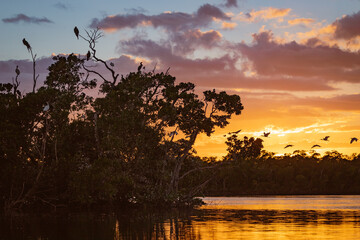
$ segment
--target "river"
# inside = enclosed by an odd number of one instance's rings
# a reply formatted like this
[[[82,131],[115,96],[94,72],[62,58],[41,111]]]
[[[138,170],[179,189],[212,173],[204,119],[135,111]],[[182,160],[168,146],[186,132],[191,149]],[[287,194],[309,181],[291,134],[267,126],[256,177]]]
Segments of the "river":
[[[108,213],[99,212],[46,215],[17,216],[10,219],[1,218],[0,235],[1,240],[19,239],[54,240],[66,239],[83,240],[89,239],[93,240],[146,239],[194,239],[198,240],[219,239],[269,239],[297,239],[301,240],[310,239],[360,239],[360,196],[262,196],[260,197],[213,197],[203,198],[207,205],[188,211],[180,210],[153,212],[139,212],[139,211]]]

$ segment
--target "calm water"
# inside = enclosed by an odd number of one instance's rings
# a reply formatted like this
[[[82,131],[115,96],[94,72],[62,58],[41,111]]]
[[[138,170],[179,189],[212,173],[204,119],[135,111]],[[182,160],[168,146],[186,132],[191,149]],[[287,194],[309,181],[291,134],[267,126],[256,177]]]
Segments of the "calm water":
[[[211,239],[335,239],[339,240],[346,239],[360,239],[360,196],[290,196],[286,197],[281,196],[277,197],[249,197],[227,198],[205,198],[206,206],[190,211],[169,211],[160,213],[122,212],[108,214],[98,213],[67,214],[52,216],[13,217],[12,219],[0,219],[0,239],[34,239],[38,240],[69,239],[79,240],[86,239],[102,240],[113,239],[198,239],[206,240]]]

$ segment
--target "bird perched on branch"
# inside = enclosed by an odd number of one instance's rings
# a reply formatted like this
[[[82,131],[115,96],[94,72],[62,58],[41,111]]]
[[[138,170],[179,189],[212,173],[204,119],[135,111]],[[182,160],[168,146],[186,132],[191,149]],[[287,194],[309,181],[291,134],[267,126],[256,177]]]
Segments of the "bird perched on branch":
[[[353,137],[352,139],[351,137],[350,144],[351,144],[355,141],[356,142],[359,140],[355,137]]]
[[[17,76],[20,75],[20,71],[17,65],[15,71]]]
[[[27,49],[30,53],[31,48],[30,44],[27,42],[25,38],[24,37],[22,41],[23,43],[27,48]]]
[[[322,141],[328,141],[328,140],[330,136],[325,136],[325,137],[320,140],[324,140]]]
[[[87,61],[90,59],[91,55],[90,51],[88,51],[86,57]]]
[[[140,64],[138,67],[138,72],[140,72],[143,66],[143,63],[141,61]]]
[[[311,149],[316,147],[320,147],[322,146],[315,144],[317,145],[313,145],[311,148]]]
[[[79,39],[79,31],[77,27],[75,26],[74,30],[75,36],[76,34],[77,39]]]
[[[284,149],[288,148],[289,147],[293,147],[293,145],[289,144],[285,146]]]

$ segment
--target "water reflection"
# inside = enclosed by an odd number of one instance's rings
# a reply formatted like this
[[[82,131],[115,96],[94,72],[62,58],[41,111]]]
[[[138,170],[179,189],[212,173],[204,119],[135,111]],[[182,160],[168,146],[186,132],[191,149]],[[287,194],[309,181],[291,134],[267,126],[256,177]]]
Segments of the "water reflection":
[[[246,199],[242,198],[238,201],[227,198],[215,203],[209,201],[215,199],[207,199],[211,204],[204,207],[189,211],[143,212],[136,211],[128,212],[122,211],[108,214],[98,213],[66,214],[54,216],[41,216],[15,217],[6,220],[2,219],[0,223],[0,239],[34,239],[38,240],[69,239],[112,239],[116,240],[135,239],[164,239],[168,240],[187,239],[306,239],[360,239],[360,212],[357,207],[360,202],[360,197],[355,197],[347,204],[354,207],[344,207],[344,202],[349,201],[348,196],[337,200],[340,205],[336,205],[336,199],[322,197],[319,201],[324,204],[322,208],[314,209],[302,209],[299,204],[291,205],[284,199],[269,200],[269,198]],[[332,207],[325,204],[326,200]],[[260,206],[264,201],[268,203]],[[293,198],[287,201],[293,202]],[[313,204],[320,206],[317,202]],[[311,201],[316,201],[317,197]],[[253,203],[258,200],[258,204]],[[278,205],[279,201],[283,203]]]

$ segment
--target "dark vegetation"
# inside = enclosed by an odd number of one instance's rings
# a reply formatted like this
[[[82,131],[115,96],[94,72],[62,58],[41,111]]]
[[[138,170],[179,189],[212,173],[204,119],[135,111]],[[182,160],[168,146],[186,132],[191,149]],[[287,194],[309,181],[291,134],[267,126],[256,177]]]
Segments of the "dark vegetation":
[[[276,156],[272,153],[267,152],[263,150],[262,139],[245,137],[239,140],[235,134],[227,139],[228,153],[222,161],[224,166],[219,170],[218,175],[214,180],[209,183],[203,193],[208,196],[225,196],[256,195],[277,194],[281,195],[296,194],[360,194],[360,154],[349,157],[342,154],[336,151],[328,152],[322,156],[314,151],[310,153],[303,151],[296,151],[292,154],[281,156]]]
[[[96,43],[101,36],[99,30],[91,30],[84,35],[75,34],[89,44],[89,52],[84,56],[71,55],[54,57],[54,62],[49,68],[49,73],[43,85],[37,88],[36,59],[28,42],[26,46],[31,54],[33,62],[33,90],[23,95],[18,89],[22,72],[17,66],[12,83],[0,84],[0,202],[5,212],[21,209],[49,208],[109,205],[125,206],[131,205],[184,206],[198,203],[194,197],[202,194],[213,195],[270,194],[360,194],[360,156],[355,156],[350,160],[335,151],[320,158],[317,154],[309,155],[301,151],[288,156],[278,157],[264,151],[261,139],[247,138],[239,139],[235,133],[227,139],[228,155],[218,162],[215,158],[198,158],[193,147],[198,134],[211,135],[216,127],[224,128],[233,114],[239,115],[243,109],[239,96],[215,91],[205,91],[201,97],[194,93],[195,86],[191,83],[177,82],[168,72],[145,71],[142,62],[136,71],[120,77],[113,63],[104,61],[97,56]],[[90,67],[95,62],[109,73],[104,75]],[[87,94],[91,91],[98,91],[102,96],[95,99]]]

